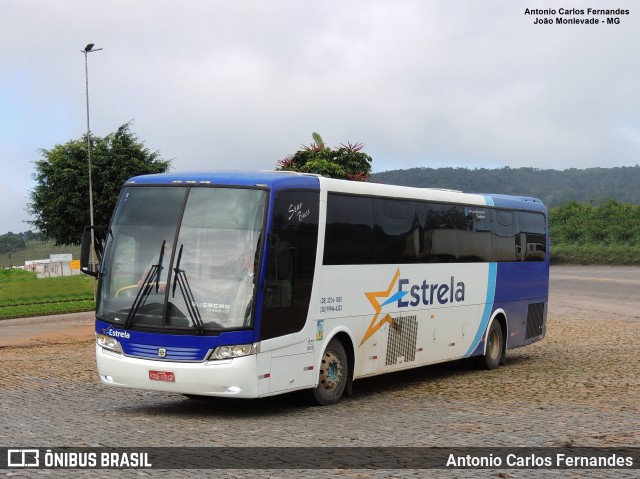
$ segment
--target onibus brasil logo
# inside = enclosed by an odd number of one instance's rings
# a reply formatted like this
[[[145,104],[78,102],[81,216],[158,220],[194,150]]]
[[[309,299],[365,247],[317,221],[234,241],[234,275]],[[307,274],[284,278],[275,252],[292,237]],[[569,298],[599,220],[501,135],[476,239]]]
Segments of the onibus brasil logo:
[[[452,303],[463,302],[465,298],[465,282],[456,282],[454,276],[450,277],[450,283],[429,283],[426,278],[420,283],[412,284],[409,279],[401,278],[400,268],[398,268],[387,289],[383,291],[368,292],[364,293],[375,310],[375,314],[360,344],[362,345],[386,323],[393,325],[394,319],[389,313],[383,313],[383,307],[395,303],[397,309],[416,307],[420,305],[442,305]],[[408,294],[411,298],[402,299]]]

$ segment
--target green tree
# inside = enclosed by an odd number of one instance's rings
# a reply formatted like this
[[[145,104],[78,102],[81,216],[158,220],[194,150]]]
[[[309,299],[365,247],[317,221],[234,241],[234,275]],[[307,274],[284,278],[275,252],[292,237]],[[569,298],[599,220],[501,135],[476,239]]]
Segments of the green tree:
[[[328,177],[361,181],[367,181],[371,172],[371,157],[361,151],[363,145],[358,143],[354,144],[347,143],[347,145],[341,144],[339,148],[334,149],[327,147],[319,134],[314,132],[312,136],[314,142],[308,146],[304,145],[293,155],[279,161],[276,166],[276,171],[294,171],[319,174]]]
[[[609,199],[594,209],[594,215],[592,227],[594,231],[593,236],[594,240],[602,242],[606,244],[626,244],[632,240],[638,224],[638,207],[627,203],[618,202],[614,199]]]
[[[549,210],[549,214],[550,234],[552,243],[583,243],[588,241],[590,236],[590,224],[593,207],[589,204],[581,204],[573,200],[571,200],[558,207]]]
[[[27,246],[23,238],[19,234],[15,234],[11,232],[7,232],[9,233],[0,236],[0,254],[9,254],[18,250],[23,249]]]
[[[36,218],[31,223],[48,238],[53,239],[56,245],[66,245],[79,244],[84,226],[89,224],[89,188],[86,135],[81,139],[73,140],[49,150],[41,149],[42,159],[35,162],[36,170],[33,176],[37,184],[30,194],[29,212]],[[132,123],[128,122],[103,138],[91,136],[92,165],[92,185],[94,200],[94,224],[108,224],[120,190],[125,180],[132,176],[165,172],[169,169],[171,161],[162,159],[157,151],[151,151],[129,130]]]
[[[628,246],[640,243],[640,206],[611,199],[599,205],[592,203],[579,203],[573,200],[556,207],[549,209],[549,220],[551,240],[553,245],[579,245]]]

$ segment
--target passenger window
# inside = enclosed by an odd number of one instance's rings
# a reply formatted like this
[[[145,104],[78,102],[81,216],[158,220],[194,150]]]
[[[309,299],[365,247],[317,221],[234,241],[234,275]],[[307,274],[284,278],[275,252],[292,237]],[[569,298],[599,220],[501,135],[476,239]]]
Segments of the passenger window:
[[[458,261],[463,262],[486,262],[491,261],[491,217],[488,210],[485,208],[473,206],[456,207],[462,211],[465,219],[463,228],[458,229]]]
[[[328,194],[327,221],[323,265],[365,264],[387,264],[426,263],[512,261],[544,261],[546,257],[546,232],[545,215],[538,213],[495,209],[481,206],[446,204],[387,198],[371,198],[338,194]]]
[[[518,223],[518,217],[517,212],[504,210],[494,210],[495,217],[494,226],[494,234],[492,242],[492,255],[493,261],[505,262],[512,261],[520,261],[519,249],[516,243],[519,234]]]
[[[546,221],[544,215],[539,213],[523,212],[519,212],[520,234],[518,245],[521,251],[521,256],[524,261],[546,261]]]
[[[328,265],[363,264],[373,264],[375,260],[373,245],[373,200],[370,198],[336,194],[329,194],[327,204],[327,215],[323,264]]]
[[[375,228],[374,232],[375,244],[375,264],[400,264],[416,262],[420,246],[420,231],[416,214],[416,204],[410,201],[382,199],[376,199],[375,204]]]
[[[419,222],[421,230],[421,248],[418,257],[421,262],[457,262],[459,257],[458,246],[458,230],[465,229],[466,221],[463,211],[458,206],[441,204],[419,203],[417,209]]]

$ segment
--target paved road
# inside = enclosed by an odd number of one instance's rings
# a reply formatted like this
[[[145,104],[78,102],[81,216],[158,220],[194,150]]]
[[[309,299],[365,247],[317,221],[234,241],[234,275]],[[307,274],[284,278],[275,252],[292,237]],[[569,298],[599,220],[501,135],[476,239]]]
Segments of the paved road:
[[[193,401],[178,395],[104,387],[96,378],[90,316],[25,320],[22,336],[17,332],[17,322],[0,322],[0,339],[11,330],[13,345],[0,347],[0,447],[159,446],[357,446],[484,446],[495,447],[534,446],[640,446],[640,366],[637,353],[640,348],[640,321],[638,317],[640,268],[552,268],[548,331],[547,339],[529,347],[509,352],[507,366],[494,371],[475,371],[460,363],[425,368],[356,382],[354,396],[330,408],[309,407],[301,395],[288,395],[252,401]],[[183,471],[182,477],[344,477],[361,479],[391,477],[639,477],[634,471],[548,471],[488,470],[482,471],[348,470],[294,471]],[[0,477],[122,477],[117,471],[16,471],[0,473]],[[152,471],[154,476],[175,477],[177,471]],[[145,471],[124,471],[126,477],[146,476]],[[31,337],[34,328],[42,333],[36,338]]]
[[[567,307],[580,310],[598,311],[608,315],[613,314],[640,317],[640,268],[619,266],[608,267],[600,266],[560,266],[551,268],[550,283],[550,303],[554,306]]]
[[[45,340],[53,336],[60,337],[76,337],[83,335],[91,334],[95,318],[95,312],[81,312],[66,314],[27,318],[23,318],[0,320],[0,347],[7,346],[25,344],[34,344],[41,340]]]

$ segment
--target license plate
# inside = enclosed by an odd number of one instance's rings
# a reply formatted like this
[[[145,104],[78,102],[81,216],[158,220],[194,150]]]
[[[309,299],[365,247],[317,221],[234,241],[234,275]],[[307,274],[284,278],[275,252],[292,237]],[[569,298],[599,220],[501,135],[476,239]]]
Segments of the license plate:
[[[173,372],[167,371],[158,371],[150,370],[149,373],[149,379],[151,380],[160,381],[175,382],[175,375]]]

